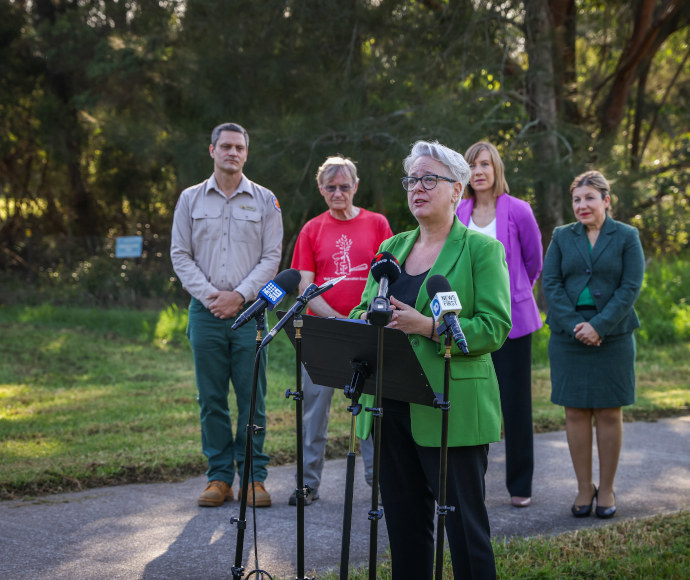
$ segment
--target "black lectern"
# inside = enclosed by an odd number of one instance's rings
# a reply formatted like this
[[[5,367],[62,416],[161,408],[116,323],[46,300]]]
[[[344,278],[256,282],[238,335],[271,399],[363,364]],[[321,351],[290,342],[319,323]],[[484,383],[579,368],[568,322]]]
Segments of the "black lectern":
[[[370,369],[377,369],[377,349],[378,327],[352,320],[332,319],[304,315],[302,357],[304,365],[314,383],[335,388],[343,389],[350,383],[352,376],[352,362],[366,363]],[[438,395],[434,393],[419,362],[410,345],[406,334],[398,329],[384,328],[385,344],[383,362],[383,379],[384,397],[434,407],[434,400]],[[375,395],[375,377],[373,373],[364,380],[363,393]],[[294,346],[295,330],[288,325],[283,328]],[[277,315],[280,319],[285,314],[279,311]]]

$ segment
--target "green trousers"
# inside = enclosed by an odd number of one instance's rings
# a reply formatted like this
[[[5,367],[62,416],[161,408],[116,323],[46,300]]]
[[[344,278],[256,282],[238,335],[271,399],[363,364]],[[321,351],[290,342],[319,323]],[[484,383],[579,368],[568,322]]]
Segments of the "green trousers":
[[[244,467],[247,431],[247,425],[249,418],[256,345],[256,326],[253,320],[236,330],[230,330],[236,318],[225,320],[218,319],[196,299],[192,298],[189,308],[189,317],[187,333],[193,353],[200,411],[202,450],[208,461],[207,480],[220,480],[232,485],[236,472],[241,481]],[[269,458],[263,451],[266,421],[265,407],[266,387],[266,347],[260,355],[255,410],[253,424],[265,428],[253,434],[252,475],[254,481],[265,481],[267,474],[266,468]],[[238,410],[238,417],[234,435],[228,402],[230,382],[232,383]]]

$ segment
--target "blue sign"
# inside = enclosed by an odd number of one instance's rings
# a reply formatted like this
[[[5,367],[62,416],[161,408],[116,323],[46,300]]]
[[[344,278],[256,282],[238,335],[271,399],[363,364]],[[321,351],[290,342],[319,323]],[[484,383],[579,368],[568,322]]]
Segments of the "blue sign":
[[[140,258],[142,254],[143,244],[143,240],[142,236],[125,236],[116,238],[116,245],[115,258]]]

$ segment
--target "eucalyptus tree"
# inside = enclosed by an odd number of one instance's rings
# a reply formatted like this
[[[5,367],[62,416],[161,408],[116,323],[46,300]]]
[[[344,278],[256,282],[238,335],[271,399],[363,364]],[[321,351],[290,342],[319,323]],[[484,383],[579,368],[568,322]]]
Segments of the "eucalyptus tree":
[[[162,116],[157,88],[162,79],[160,66],[168,56],[167,38],[174,32],[177,2],[139,2],[132,0],[37,0],[22,2],[17,0],[3,3],[2,9],[9,14],[16,29],[10,44],[3,47],[11,58],[5,65],[13,76],[9,80],[11,97],[4,112],[20,113],[19,117],[2,116],[13,130],[0,137],[6,162],[10,164],[23,149],[26,153],[20,167],[16,162],[5,177],[5,188],[33,204],[11,204],[21,218],[31,220],[45,232],[69,234],[94,248],[112,227],[123,228],[123,210],[145,206],[167,177],[163,168],[171,158],[159,147],[167,122]]]

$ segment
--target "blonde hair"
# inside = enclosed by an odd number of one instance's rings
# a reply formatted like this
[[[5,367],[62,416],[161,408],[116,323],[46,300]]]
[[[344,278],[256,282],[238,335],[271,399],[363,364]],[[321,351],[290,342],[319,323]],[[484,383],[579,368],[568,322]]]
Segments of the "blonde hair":
[[[353,182],[353,183],[357,183],[358,180],[356,167],[353,161],[340,155],[328,157],[326,160],[317,170],[316,178],[318,185],[323,185],[333,179],[338,172],[342,170],[349,175]]]
[[[465,159],[470,165],[474,163],[476,159],[482,151],[488,151],[494,170],[494,184],[492,192],[494,199],[504,193],[509,193],[509,188],[505,176],[505,168],[499,153],[495,146],[488,142],[481,141],[474,144],[468,148],[465,154]],[[465,191],[465,198],[473,197],[475,192],[470,183]]]

